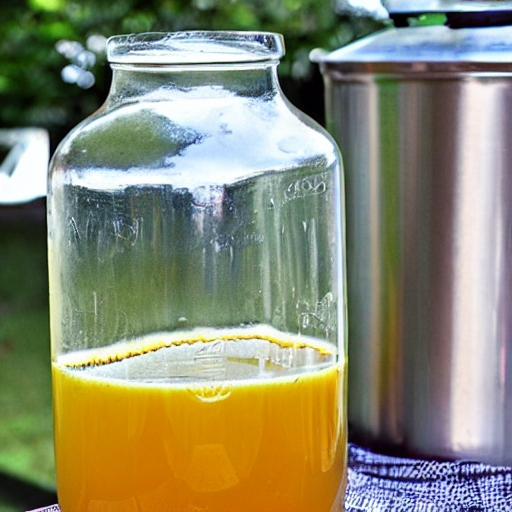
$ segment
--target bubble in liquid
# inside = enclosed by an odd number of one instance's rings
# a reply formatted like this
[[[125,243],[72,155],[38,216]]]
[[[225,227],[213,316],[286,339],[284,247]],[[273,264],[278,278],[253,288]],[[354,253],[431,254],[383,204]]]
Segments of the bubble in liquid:
[[[226,399],[230,396],[231,392],[228,385],[220,384],[211,384],[209,385],[203,385],[196,387],[191,388],[190,390],[196,398],[202,402],[207,403],[212,403],[221,401]]]

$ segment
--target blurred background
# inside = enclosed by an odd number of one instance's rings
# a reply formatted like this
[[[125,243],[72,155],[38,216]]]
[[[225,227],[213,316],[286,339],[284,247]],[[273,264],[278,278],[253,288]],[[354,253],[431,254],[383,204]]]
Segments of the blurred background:
[[[309,61],[309,53],[316,48],[333,50],[381,28],[388,22],[378,12],[359,7],[352,10],[347,8],[349,1],[318,0],[0,0],[0,131],[14,128],[35,127],[48,131],[51,154],[68,131],[102,104],[110,84],[110,72],[104,52],[106,38],[115,34],[150,31],[172,31],[202,29],[261,30],[278,32],[284,34],[287,52],[279,68],[281,84],[286,95],[296,106],[322,124],[324,120],[323,86],[319,69]],[[55,502],[54,464],[53,455],[46,248],[45,199],[40,198],[19,204],[0,204],[0,512],[24,511]],[[0,163],[13,147],[0,141]],[[37,165],[47,165],[43,158]]]
[[[261,30],[283,33],[288,51],[279,68],[283,88],[291,100],[307,113],[321,121],[323,114],[321,79],[316,66],[309,61],[309,52],[316,47],[332,50],[376,29],[380,24],[369,17],[337,15],[337,7],[333,0],[110,0],[1,0],[0,7],[0,126],[39,126],[49,130],[53,147],[70,129],[99,106],[105,99],[110,82],[109,68],[105,64],[104,44],[106,38],[114,34],[150,31],[172,31],[202,29]]]

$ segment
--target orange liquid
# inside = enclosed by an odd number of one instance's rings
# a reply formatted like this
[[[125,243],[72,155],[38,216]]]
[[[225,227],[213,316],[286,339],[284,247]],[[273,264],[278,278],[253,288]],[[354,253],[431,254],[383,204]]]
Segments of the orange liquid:
[[[141,340],[127,350],[126,346],[92,361],[57,362],[53,367],[56,459],[59,504],[64,512],[330,512],[343,510],[342,500],[346,462],[346,443],[343,400],[343,371],[332,355],[319,348],[271,339],[243,340],[232,334],[222,342],[193,343],[191,339],[179,342],[162,341],[155,346],[155,338]],[[293,351],[309,362],[304,367],[286,368],[279,362]],[[180,351],[193,351],[196,366],[192,367],[185,359],[175,364]]]

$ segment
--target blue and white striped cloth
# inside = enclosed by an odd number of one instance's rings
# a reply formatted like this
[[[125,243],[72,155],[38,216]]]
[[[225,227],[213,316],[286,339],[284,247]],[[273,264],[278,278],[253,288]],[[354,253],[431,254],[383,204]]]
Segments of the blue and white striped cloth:
[[[345,503],[345,512],[512,512],[512,468],[491,466],[484,464],[464,461],[448,462],[425,461],[380,455],[351,444],[349,448],[349,469],[347,493]]]

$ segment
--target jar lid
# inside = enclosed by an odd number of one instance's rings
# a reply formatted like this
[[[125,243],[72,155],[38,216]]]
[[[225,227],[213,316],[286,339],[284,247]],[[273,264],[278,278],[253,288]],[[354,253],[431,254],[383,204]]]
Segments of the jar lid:
[[[384,30],[368,36],[317,59],[323,66],[325,71],[333,70],[345,72],[404,72],[415,73],[429,71],[512,71],[512,31],[510,27],[460,28],[455,30],[442,25],[432,26],[393,28]]]
[[[112,36],[107,43],[107,57],[110,63],[159,65],[247,63],[274,60],[279,60],[285,53],[283,36],[279,34],[266,32],[212,31],[190,31],[186,32],[160,33],[146,33]]]

